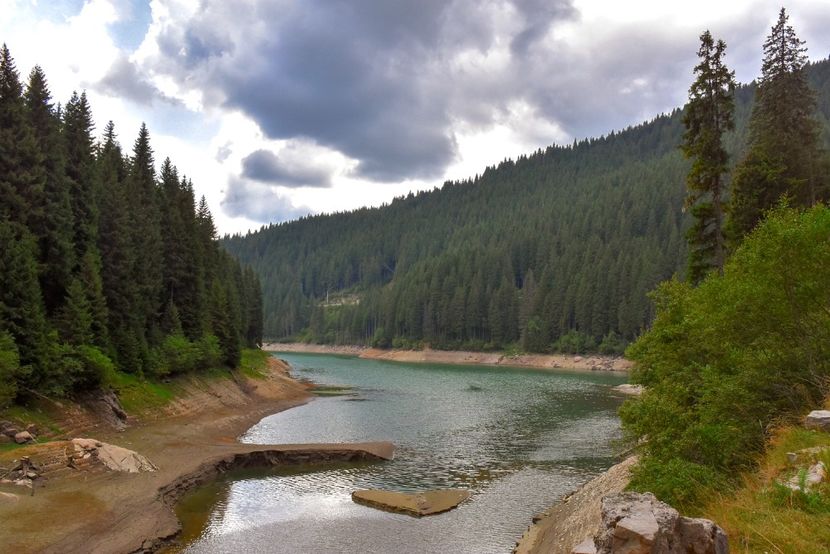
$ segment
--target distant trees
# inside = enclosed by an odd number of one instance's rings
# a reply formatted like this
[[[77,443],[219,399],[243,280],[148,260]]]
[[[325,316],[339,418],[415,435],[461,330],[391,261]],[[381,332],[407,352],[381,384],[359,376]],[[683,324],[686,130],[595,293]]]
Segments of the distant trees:
[[[788,16],[782,7],[777,21],[763,45],[764,54],[761,77],[759,81],[749,127],[749,147],[745,156],[735,169],[733,180],[729,227],[731,239],[736,242],[757,225],[766,211],[778,204],[781,199],[786,199],[791,205],[804,207],[828,198],[828,176],[819,170],[824,156],[819,142],[820,126],[815,116],[817,104],[815,91],[809,85],[805,71],[807,59],[805,46],[788,23]]]
[[[192,183],[180,175],[168,158],[157,177],[147,127],[142,125],[130,156],[123,155],[112,123],[106,124],[102,141],[96,142],[89,104],[85,94],[73,94],[61,112],[53,105],[44,71],[35,66],[24,89],[7,46],[0,48],[0,407],[34,391],[59,395],[98,386],[106,372],[118,369],[148,375],[163,375],[220,365],[237,366],[242,346],[262,343],[262,298],[258,278],[219,248],[211,215],[204,198],[196,205]]]
[[[685,109],[683,121],[686,131],[683,137],[682,149],[687,158],[692,159],[692,165],[686,181],[688,192],[685,205],[691,212],[693,222],[687,233],[689,248],[688,278],[693,282],[699,282],[712,268],[722,271],[726,253],[724,228],[725,174],[729,171],[728,155],[723,142],[723,134],[734,129],[734,105],[733,92],[735,88],[734,72],[729,70],[723,59],[727,45],[721,40],[715,41],[708,30],[701,35],[701,44],[698,54],[700,60],[694,71],[697,77],[689,90],[689,102]]]

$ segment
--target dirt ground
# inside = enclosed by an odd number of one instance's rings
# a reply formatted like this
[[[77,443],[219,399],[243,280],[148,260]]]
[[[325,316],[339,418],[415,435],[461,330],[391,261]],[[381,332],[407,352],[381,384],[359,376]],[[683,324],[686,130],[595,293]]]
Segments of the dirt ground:
[[[187,392],[156,413],[142,414],[141,420],[119,433],[103,426],[87,430],[87,436],[140,452],[159,468],[158,472],[129,474],[109,471],[101,467],[73,469],[54,463],[68,443],[58,441],[6,452],[0,460],[0,466],[8,466],[11,458],[29,455],[37,465],[53,467],[36,480],[33,497],[23,486],[3,486],[0,495],[0,551],[17,553],[40,552],[133,552],[152,547],[152,539],[169,536],[178,532],[179,524],[172,511],[163,500],[159,491],[183,476],[197,471],[206,460],[257,447],[241,445],[235,439],[264,416],[307,402],[310,397],[307,386],[291,378],[284,363],[272,358],[267,379],[239,379],[195,380],[185,385]]]

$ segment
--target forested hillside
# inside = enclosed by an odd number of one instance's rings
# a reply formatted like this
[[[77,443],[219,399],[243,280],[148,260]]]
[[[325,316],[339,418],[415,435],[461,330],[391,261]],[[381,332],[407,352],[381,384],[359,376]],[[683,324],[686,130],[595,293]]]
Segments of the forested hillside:
[[[0,51],[0,406],[32,394],[64,395],[96,387],[106,373],[117,370],[153,376],[238,364],[242,345],[261,342],[261,301],[257,276],[219,248],[213,221],[203,197],[197,207],[192,184],[166,159],[157,175],[147,127],[142,126],[129,155],[121,151],[112,122],[106,126],[102,141],[96,141],[87,96],[74,94],[61,109],[53,104],[44,73],[36,66],[23,86],[8,48]]]
[[[599,349],[616,352],[650,323],[653,313],[646,294],[660,282],[685,271],[687,252],[685,233],[689,223],[683,209],[688,164],[678,149],[684,132],[681,109],[643,124],[603,137],[549,148],[486,169],[483,174],[467,181],[446,183],[441,189],[402,197],[385,206],[346,213],[308,217],[292,222],[270,225],[248,235],[225,238],[224,244],[231,253],[253,267],[262,280],[266,338],[292,338],[326,342],[410,346],[422,341],[436,348],[493,348],[515,344],[529,351]],[[735,130],[724,137],[732,165],[744,152],[754,84],[735,91]],[[830,62],[822,61],[805,68],[811,85],[817,92],[823,142],[830,143]]]

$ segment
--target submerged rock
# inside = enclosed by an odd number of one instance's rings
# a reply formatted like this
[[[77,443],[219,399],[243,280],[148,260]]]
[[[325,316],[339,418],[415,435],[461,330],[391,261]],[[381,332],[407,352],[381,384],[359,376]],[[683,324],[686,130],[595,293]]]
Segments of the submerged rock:
[[[369,490],[360,490],[352,492],[352,500],[357,503],[383,510],[401,513],[418,517],[437,514],[453,509],[471,496],[471,491],[460,489],[446,489],[416,493],[405,493],[393,491],[371,489]]]
[[[602,504],[602,525],[594,541],[597,554],[729,554],[727,536],[721,528],[709,520],[683,517],[674,508],[658,500],[650,493],[637,493],[627,492],[604,497]]]
[[[824,431],[830,431],[830,410],[814,410],[807,415],[805,419],[804,426],[809,429],[816,429]]]
[[[642,385],[632,384],[627,383],[616,386],[612,388],[613,391],[622,394],[632,396],[638,396],[642,395],[645,389]]]

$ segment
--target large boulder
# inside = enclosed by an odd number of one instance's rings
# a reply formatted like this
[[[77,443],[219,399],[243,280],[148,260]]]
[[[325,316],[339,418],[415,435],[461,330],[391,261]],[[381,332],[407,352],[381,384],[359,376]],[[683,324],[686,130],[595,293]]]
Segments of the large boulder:
[[[144,456],[133,451],[125,448],[91,439],[83,438],[76,438],[71,441],[75,449],[69,456],[69,466],[77,466],[88,460],[96,460],[111,470],[129,473],[150,472],[157,471],[157,467]]]
[[[805,419],[804,426],[809,429],[816,429],[824,431],[830,431],[830,410],[814,410],[807,415]]]
[[[26,431],[22,431],[17,433],[14,437],[15,442],[18,444],[23,444],[31,442],[35,439],[30,432]]]
[[[602,503],[602,525],[594,540],[597,554],[728,554],[728,543],[726,535],[722,529],[709,520],[682,517],[674,508],[658,500],[651,493],[638,493],[626,492],[604,497]]]

